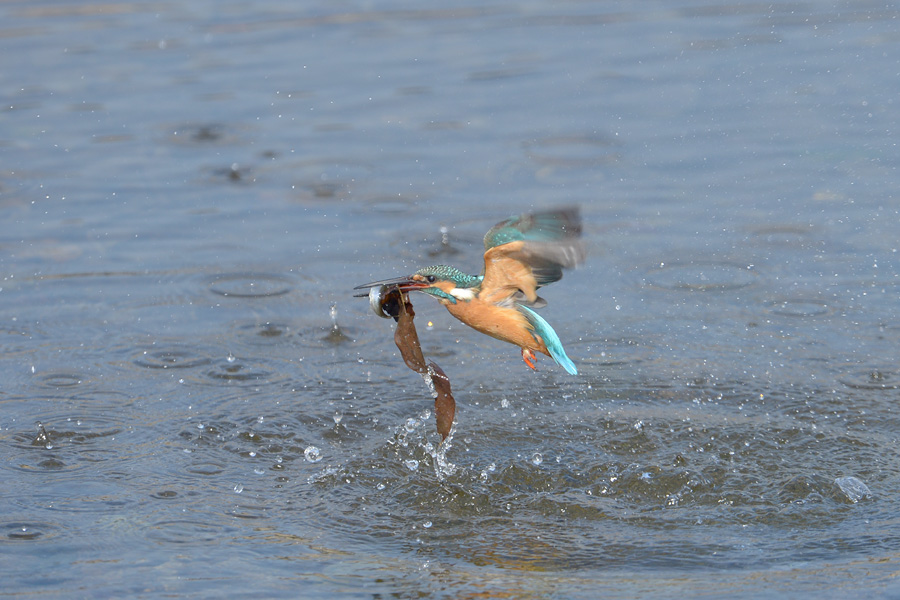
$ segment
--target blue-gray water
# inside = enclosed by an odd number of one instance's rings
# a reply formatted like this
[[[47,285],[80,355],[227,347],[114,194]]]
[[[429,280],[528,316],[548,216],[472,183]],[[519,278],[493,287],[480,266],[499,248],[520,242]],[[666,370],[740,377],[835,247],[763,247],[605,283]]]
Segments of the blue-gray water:
[[[411,2],[187,2],[174,3],[3,2],[0,9],[0,417],[0,597],[62,597],[559,598],[889,596],[900,594],[900,420],[900,285],[897,134],[900,123],[900,10],[893,2],[485,2],[440,6]],[[544,310],[580,371],[572,378],[543,356],[535,375],[521,362],[517,349],[467,330],[427,297],[414,297],[424,351],[450,375],[458,404],[457,425],[445,454],[439,455],[430,398],[420,378],[404,366],[392,342],[393,323],[376,318],[350,288],[440,261],[479,271],[481,235],[495,222],[519,211],[580,204],[591,254],[587,264],[541,292],[550,304]]]

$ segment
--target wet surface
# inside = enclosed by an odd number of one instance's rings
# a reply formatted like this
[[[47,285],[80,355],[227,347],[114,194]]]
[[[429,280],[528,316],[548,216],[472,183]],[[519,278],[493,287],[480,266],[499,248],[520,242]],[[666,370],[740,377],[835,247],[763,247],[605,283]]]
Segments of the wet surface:
[[[897,248],[897,9],[884,3],[816,4],[679,3],[638,7],[623,3],[486,4],[434,9],[405,4],[296,6],[276,3],[87,4],[5,2],[0,10],[0,51],[10,60],[0,75],[0,393],[0,557],[3,597],[295,595],[320,598],[429,597],[609,598],[893,595],[898,567],[900,269]],[[433,402],[394,347],[392,322],[375,318],[352,286],[445,261],[472,272],[479,270],[481,235],[498,220],[529,209],[580,204],[591,253],[587,263],[541,293],[550,303],[541,313],[554,327],[580,373],[573,378],[545,358],[531,374],[515,349],[465,328],[427,297],[414,298],[422,348],[452,379],[458,425],[443,447],[434,428]]]

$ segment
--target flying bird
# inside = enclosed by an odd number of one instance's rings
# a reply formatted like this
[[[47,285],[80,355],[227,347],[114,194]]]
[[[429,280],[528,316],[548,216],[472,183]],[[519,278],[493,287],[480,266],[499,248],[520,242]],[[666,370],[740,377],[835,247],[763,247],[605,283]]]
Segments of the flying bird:
[[[576,207],[514,216],[498,223],[484,235],[484,266],[480,275],[470,275],[452,266],[442,265],[424,267],[409,276],[369,283],[353,288],[357,290],[395,284],[401,292],[418,291],[434,296],[456,318],[477,331],[520,347],[523,361],[535,371],[536,351],[549,356],[570,374],[577,374],[576,366],[567,355],[556,332],[535,310],[546,306],[546,301],[537,295],[538,288],[562,279],[562,269],[574,267],[585,259],[586,251],[580,238],[582,230],[580,215]]]

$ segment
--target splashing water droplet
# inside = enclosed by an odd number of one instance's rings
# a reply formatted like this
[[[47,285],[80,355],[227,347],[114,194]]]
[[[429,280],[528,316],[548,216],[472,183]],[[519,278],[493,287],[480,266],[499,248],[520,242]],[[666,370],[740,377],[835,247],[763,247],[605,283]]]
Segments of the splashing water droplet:
[[[419,465],[419,461],[415,459],[408,459],[404,461],[404,465],[410,470],[412,471],[416,471],[418,469]]]
[[[304,451],[304,456],[307,461],[313,463],[319,462],[322,458],[321,452],[319,448],[311,445],[307,447]]]
[[[532,455],[532,456],[530,460],[532,464],[536,465],[537,466],[541,465],[543,461],[543,457],[541,453],[537,452]]]
[[[233,489],[235,493],[239,494],[243,492],[244,488],[245,487],[241,483],[235,484],[235,485]]]
[[[423,528],[427,528],[425,529],[432,527],[433,523],[429,520],[430,521],[426,521],[422,524]]]
[[[337,304],[333,303],[330,308],[330,317],[334,328],[338,328],[337,319]]]

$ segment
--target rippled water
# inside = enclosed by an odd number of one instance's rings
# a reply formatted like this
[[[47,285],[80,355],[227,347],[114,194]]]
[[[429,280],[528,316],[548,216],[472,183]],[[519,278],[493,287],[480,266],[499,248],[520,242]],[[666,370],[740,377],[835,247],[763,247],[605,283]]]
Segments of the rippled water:
[[[6,2],[0,9],[0,48],[8,60],[0,75],[0,275],[0,508],[0,596],[194,596],[623,598],[895,595],[898,560],[900,270],[897,247],[898,8],[885,3],[484,3],[435,8],[414,4],[179,3],[105,4]],[[545,311],[580,371],[572,378],[543,358],[531,374],[515,349],[467,330],[427,297],[414,298],[424,351],[448,372],[458,404],[455,432],[442,448],[423,381],[404,366],[392,342],[392,322],[375,318],[350,288],[439,261],[478,271],[480,237],[494,222],[525,209],[581,205],[592,257],[545,293]]]

